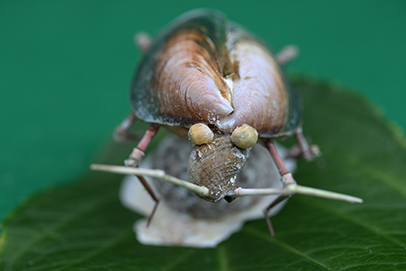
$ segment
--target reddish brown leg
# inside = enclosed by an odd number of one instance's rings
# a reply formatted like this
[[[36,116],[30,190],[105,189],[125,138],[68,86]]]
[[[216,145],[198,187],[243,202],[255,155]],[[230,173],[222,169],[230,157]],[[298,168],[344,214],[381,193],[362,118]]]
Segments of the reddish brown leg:
[[[149,217],[146,225],[147,227],[149,226],[154,215],[156,210],[159,203],[159,199],[147,181],[143,176],[138,176],[138,178],[151,197],[155,202],[155,204],[151,213]]]
[[[289,174],[289,172],[286,168],[281,158],[278,153],[274,144],[272,140],[266,140],[265,143],[274,161],[277,168],[278,168],[279,172],[282,177],[287,174]]]
[[[149,49],[151,45],[151,38],[147,33],[143,32],[140,32],[136,34],[134,38],[134,41],[138,48],[144,53],[146,53]]]
[[[282,181],[283,185],[290,184],[296,184],[296,182],[293,178],[290,172],[288,171],[283,162],[277,151],[275,146],[272,140],[266,140],[265,143],[269,151],[282,178]],[[274,232],[268,213],[273,207],[284,200],[290,196],[281,195],[272,202],[271,203],[264,211],[265,218],[270,232],[272,236],[274,236]]]
[[[136,136],[130,132],[128,131],[136,120],[136,118],[132,111],[120,124],[115,130],[113,135],[113,139],[117,142],[122,143],[127,142],[131,142],[136,140],[137,136]]]
[[[126,166],[131,167],[137,167],[139,163],[143,157],[145,153],[145,151],[153,138],[157,133],[159,129],[159,126],[153,125],[151,125],[145,133],[140,142],[139,143],[136,148],[134,148],[128,159],[125,162]]]
[[[294,135],[297,142],[297,145],[292,148],[289,152],[287,156],[287,158],[296,158],[302,156],[305,160],[310,161],[321,154],[319,149],[317,145],[311,145],[310,147],[307,141],[302,132],[302,129],[299,129]]]
[[[159,126],[151,125],[146,132],[136,148],[134,148],[128,159],[125,162],[125,166],[130,167],[137,168],[139,163],[144,155],[145,151],[153,138],[157,133],[159,129]],[[159,203],[159,199],[154,191],[145,178],[141,176],[137,177],[155,202],[154,207],[148,219],[147,223],[147,227],[148,227],[153,217]]]
[[[264,215],[270,232],[271,236],[275,236],[275,235],[270,218],[269,217],[268,212],[275,206],[279,203],[283,201],[284,200],[290,196],[287,196],[281,195],[272,202],[271,203],[265,210],[264,208]]]

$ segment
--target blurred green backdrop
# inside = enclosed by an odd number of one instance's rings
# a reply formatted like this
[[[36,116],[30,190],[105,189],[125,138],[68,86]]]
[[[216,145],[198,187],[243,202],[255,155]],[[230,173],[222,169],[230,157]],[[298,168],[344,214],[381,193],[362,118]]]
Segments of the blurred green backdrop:
[[[219,9],[228,15],[229,19],[240,23],[265,40],[277,51],[287,44],[297,44],[301,50],[301,56],[289,66],[289,71],[300,72],[348,86],[380,105],[385,117],[395,121],[404,129],[406,125],[404,117],[406,76],[406,1],[199,1],[41,1],[11,1],[1,0],[0,5],[0,105],[1,114],[0,151],[0,219],[29,195],[52,185],[70,180],[83,174],[88,170],[88,165],[116,126],[129,112],[128,89],[139,54],[132,41],[134,33],[141,30],[154,34],[174,18],[184,12],[199,7],[209,7]]]

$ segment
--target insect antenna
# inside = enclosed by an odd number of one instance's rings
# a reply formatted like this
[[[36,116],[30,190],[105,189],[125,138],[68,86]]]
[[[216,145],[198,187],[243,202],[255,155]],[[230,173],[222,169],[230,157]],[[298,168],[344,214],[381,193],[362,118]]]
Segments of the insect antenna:
[[[203,186],[199,186],[194,184],[177,178],[167,174],[163,170],[155,169],[133,168],[122,166],[118,166],[98,164],[91,164],[90,167],[92,170],[108,172],[126,175],[130,175],[132,174],[138,176],[145,176],[155,178],[180,186],[190,190],[199,195],[206,196],[209,194],[209,189]]]
[[[289,196],[295,194],[301,194],[311,196],[343,201],[354,203],[361,203],[364,201],[360,198],[335,192],[320,189],[293,184],[286,184],[284,188],[260,188],[254,189],[238,188],[235,190],[235,194],[237,197],[246,196],[253,196],[260,195],[264,196],[269,195],[274,195]]]
[[[256,196],[260,195],[264,196],[269,195],[279,195],[268,207],[264,209],[264,214],[271,236],[275,235],[268,213],[273,207],[287,198],[294,194],[302,194],[310,196],[320,197],[329,199],[338,200],[344,201],[352,203],[362,203],[363,201],[361,198],[339,193],[309,187],[297,185],[296,183],[285,183],[283,188],[277,189],[279,188],[246,189],[239,187],[234,191],[236,197],[249,196]]]

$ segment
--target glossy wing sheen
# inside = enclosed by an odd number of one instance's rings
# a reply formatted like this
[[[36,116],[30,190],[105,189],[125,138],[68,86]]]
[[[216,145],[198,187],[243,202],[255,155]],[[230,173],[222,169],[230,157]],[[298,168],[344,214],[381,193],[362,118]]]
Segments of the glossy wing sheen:
[[[200,10],[183,15],[159,35],[139,66],[131,88],[131,100],[136,117],[147,122],[173,126],[188,126],[200,122],[214,124],[223,132],[230,132],[235,128],[246,123],[256,128],[262,137],[278,136],[297,128],[300,123],[300,117],[296,94],[288,87],[284,76],[268,49],[259,41],[240,27],[227,22],[223,14],[214,11]]]

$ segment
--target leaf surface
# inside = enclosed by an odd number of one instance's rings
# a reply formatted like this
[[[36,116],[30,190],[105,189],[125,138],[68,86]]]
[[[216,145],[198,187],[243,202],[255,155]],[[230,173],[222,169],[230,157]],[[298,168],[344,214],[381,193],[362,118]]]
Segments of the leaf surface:
[[[30,199],[4,221],[0,244],[0,270],[18,270],[35,271],[49,270],[288,270],[406,270],[406,168],[406,146],[404,137],[379,116],[376,110],[363,99],[332,85],[297,77],[294,82],[302,94],[304,107],[304,133],[314,143],[318,144],[324,155],[312,163],[300,161],[298,170],[294,176],[300,184],[358,196],[364,199],[364,204],[351,204],[297,195],[293,197],[279,214],[272,219],[277,236],[270,237],[264,219],[247,223],[241,231],[214,249],[201,249],[145,246],[137,243],[131,226],[140,216],[129,211],[119,204],[118,193],[121,176],[111,174],[91,172],[81,180],[70,185],[47,191]],[[129,148],[110,143],[98,162],[118,164],[129,154]]]

